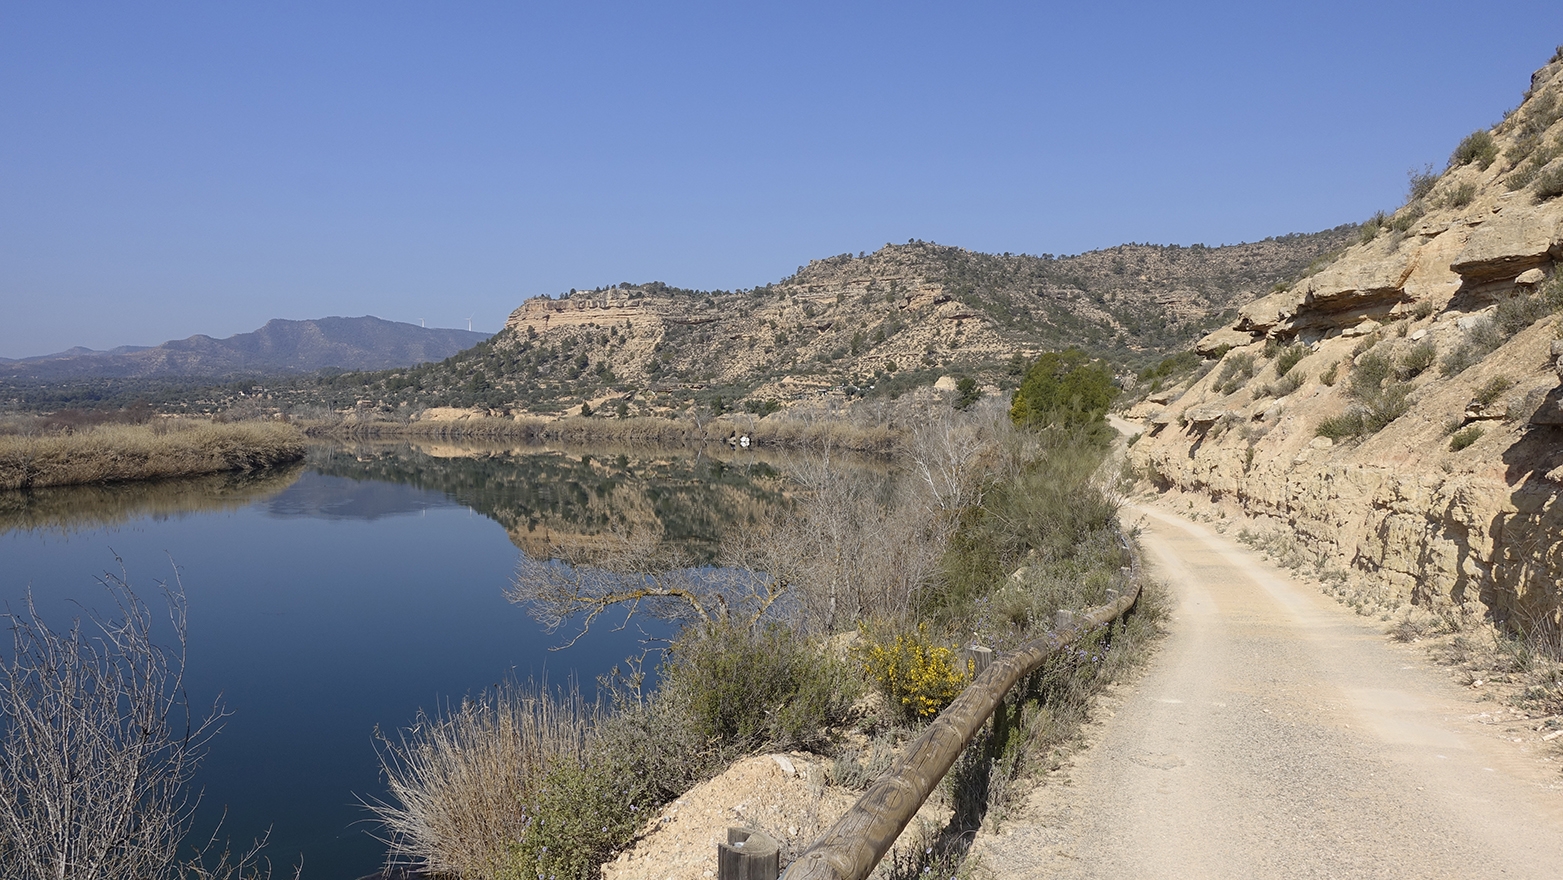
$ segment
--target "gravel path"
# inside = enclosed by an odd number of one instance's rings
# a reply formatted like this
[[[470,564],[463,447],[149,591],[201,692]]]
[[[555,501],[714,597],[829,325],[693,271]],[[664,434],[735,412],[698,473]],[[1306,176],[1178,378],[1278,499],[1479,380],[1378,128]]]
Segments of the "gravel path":
[[[1379,630],[1220,535],[1154,507],[1130,507],[1124,518],[1141,519],[1147,558],[1175,597],[1168,636],[1141,679],[1108,697],[1085,750],[1033,794],[997,835],[980,837],[974,849],[1000,878],[1409,878],[1563,878],[1563,780],[1552,747],[1522,723],[1493,723],[1518,718],[1450,681],[1449,671],[1431,666],[1417,647],[1389,644]]]

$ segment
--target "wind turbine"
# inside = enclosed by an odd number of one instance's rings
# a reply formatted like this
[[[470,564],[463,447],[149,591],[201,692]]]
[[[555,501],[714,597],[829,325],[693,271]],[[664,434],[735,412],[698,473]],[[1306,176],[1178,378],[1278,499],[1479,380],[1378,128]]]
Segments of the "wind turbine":
[[[467,329],[469,332],[472,331],[472,323],[473,317],[469,316],[467,320],[467,325],[468,323]]]

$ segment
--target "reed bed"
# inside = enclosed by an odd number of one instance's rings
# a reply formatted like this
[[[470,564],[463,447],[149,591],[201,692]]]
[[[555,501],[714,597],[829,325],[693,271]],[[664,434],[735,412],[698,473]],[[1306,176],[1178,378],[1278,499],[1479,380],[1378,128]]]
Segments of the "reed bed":
[[[320,433],[341,436],[411,436],[450,439],[473,438],[516,439],[543,442],[676,446],[688,446],[732,442],[746,435],[753,446],[786,449],[812,449],[827,448],[885,456],[894,452],[906,432],[889,425],[825,419],[816,420],[760,418],[716,418],[705,421],[643,417],[621,419],[569,417],[554,420],[475,417],[456,421],[375,422],[317,428]]]
[[[0,434],[0,489],[22,489],[200,475],[231,471],[250,471],[299,460],[305,453],[304,435],[293,425],[269,422],[221,423],[169,420],[141,424],[107,424],[69,432],[38,434]]]

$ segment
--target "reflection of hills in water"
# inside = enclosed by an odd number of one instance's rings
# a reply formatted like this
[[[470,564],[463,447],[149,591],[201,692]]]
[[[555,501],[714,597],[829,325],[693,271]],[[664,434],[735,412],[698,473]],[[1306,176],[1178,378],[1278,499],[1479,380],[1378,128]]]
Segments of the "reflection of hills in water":
[[[166,518],[195,513],[233,510],[286,489],[301,477],[305,467],[301,464],[251,473],[232,472],[198,477],[77,486],[52,487],[21,491],[0,491],[0,533],[16,530],[53,530],[68,532],[112,526],[143,517]]]
[[[756,523],[768,507],[784,502],[777,469],[765,459],[743,452],[724,459],[693,451],[602,450],[582,451],[525,446],[439,444],[360,445],[351,449],[314,449],[308,463],[322,474],[354,479],[396,482],[440,492],[502,524],[518,547],[533,557],[548,557],[558,547],[588,550],[607,544],[615,529],[648,530],[656,539],[679,546],[701,561],[715,560],[723,534]]]
[[[442,495],[431,492],[410,492],[406,486],[374,480],[359,480],[308,472],[289,487],[266,501],[265,508],[269,515],[281,517],[301,516],[330,519],[374,520],[390,516],[419,514],[428,509],[462,506]]]

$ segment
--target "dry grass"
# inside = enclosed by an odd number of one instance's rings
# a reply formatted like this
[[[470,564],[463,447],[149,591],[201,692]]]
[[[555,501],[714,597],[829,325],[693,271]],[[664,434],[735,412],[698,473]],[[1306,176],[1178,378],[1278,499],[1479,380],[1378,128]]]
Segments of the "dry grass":
[[[862,418],[844,418],[836,413],[823,417],[785,412],[763,418],[752,415],[721,416],[712,418],[660,418],[652,417],[616,418],[576,416],[550,420],[532,418],[476,417],[450,421],[376,422],[313,425],[311,433],[353,436],[399,436],[512,439],[583,444],[612,444],[672,447],[734,442],[746,435],[755,447],[784,449],[832,449],[880,455],[893,454],[915,420],[903,425],[869,417],[866,410]]]
[[[572,443],[684,446],[726,442],[747,435],[755,446],[790,449],[828,447],[850,451],[889,454],[894,448],[901,433],[883,425],[863,426],[837,422],[747,418],[718,418],[705,421],[643,417],[622,419],[570,417],[551,421],[527,419],[475,418],[458,421],[415,422],[405,424],[377,423],[330,431],[337,432],[453,438],[505,438]]]
[[[395,743],[382,737],[382,757],[391,800],[368,805],[389,832],[390,860],[412,865],[426,872],[468,878],[495,877],[514,861],[513,848],[522,840],[533,817],[526,808],[539,802],[545,778],[557,767],[582,761],[585,740],[598,714],[595,706],[587,705],[573,689],[558,695],[543,687],[508,684],[466,700],[446,717],[436,719],[420,713],[415,725]]]
[[[198,475],[229,471],[248,471],[298,460],[305,454],[304,437],[293,425],[269,422],[221,423],[171,420],[137,425],[107,424],[74,431],[42,434],[0,433],[0,489],[20,489]]]

